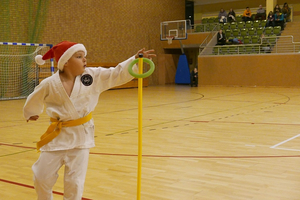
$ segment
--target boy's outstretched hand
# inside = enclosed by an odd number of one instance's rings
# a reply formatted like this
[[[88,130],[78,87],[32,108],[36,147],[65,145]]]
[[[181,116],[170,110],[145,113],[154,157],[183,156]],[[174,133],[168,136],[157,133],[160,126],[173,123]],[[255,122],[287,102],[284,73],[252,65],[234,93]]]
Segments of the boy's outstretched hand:
[[[149,50],[145,50],[145,48],[144,48],[140,50],[139,50],[135,56],[135,58],[139,58],[139,54],[143,54],[143,57],[146,58],[150,59],[157,56],[155,55],[157,54],[154,54],[155,51],[153,49]]]

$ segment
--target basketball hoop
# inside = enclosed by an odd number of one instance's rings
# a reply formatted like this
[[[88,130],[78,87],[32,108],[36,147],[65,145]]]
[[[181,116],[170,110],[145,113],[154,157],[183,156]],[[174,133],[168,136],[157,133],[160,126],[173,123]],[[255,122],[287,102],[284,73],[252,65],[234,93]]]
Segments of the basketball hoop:
[[[174,39],[174,36],[166,36],[167,41],[168,39],[168,44],[172,44],[172,40]]]

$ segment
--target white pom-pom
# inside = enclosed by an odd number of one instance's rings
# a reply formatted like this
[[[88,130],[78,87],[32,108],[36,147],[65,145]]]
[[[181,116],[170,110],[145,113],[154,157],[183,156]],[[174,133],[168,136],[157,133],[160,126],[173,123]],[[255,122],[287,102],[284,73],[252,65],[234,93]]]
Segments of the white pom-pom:
[[[35,61],[38,65],[42,65],[45,64],[45,60],[42,59],[43,56],[42,55],[38,55],[35,57]]]

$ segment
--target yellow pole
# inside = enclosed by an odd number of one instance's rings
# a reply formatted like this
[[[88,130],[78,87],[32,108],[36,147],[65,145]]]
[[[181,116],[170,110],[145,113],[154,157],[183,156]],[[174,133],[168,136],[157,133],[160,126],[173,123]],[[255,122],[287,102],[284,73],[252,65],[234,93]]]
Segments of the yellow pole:
[[[142,158],[142,101],[143,83],[143,78],[138,78],[138,169],[137,192],[137,200],[140,200],[141,198],[141,176]],[[143,74],[143,59],[141,54],[138,61],[139,74]]]

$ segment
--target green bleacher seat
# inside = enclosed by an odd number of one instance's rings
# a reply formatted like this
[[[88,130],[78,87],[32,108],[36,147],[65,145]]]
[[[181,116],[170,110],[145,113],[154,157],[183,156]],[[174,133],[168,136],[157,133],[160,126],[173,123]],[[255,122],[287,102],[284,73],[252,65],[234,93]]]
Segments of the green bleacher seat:
[[[267,22],[267,20],[262,20],[261,23],[261,27],[265,27]]]
[[[211,24],[210,25],[210,31],[217,31],[218,29],[218,27],[215,27],[218,25],[215,23]]]
[[[239,23],[238,21],[238,28],[240,29],[245,28],[245,22],[244,21],[240,21]]]
[[[224,23],[223,26],[223,30],[231,29],[230,28],[230,24],[228,23]]]
[[[221,54],[225,55],[223,54],[229,54],[228,47],[229,46],[222,46],[221,49]]]
[[[242,15],[236,15],[236,20],[237,22],[244,21],[242,19]]]
[[[261,36],[263,34],[264,28],[262,27],[260,27],[256,29],[256,32],[258,36]]]
[[[248,29],[246,28],[244,28],[240,30],[241,32],[240,31],[241,36],[247,36],[248,34]]]
[[[223,31],[224,23],[219,23],[220,30],[221,28]]]
[[[204,32],[204,26],[202,25],[197,25],[195,29],[195,32]]]
[[[238,46],[238,53],[240,54],[244,54],[245,52],[245,46]]]
[[[252,28],[253,22],[252,21],[248,21],[245,23],[245,27],[248,28]]]
[[[253,28],[257,28],[260,27],[260,20],[255,20],[253,23]]]
[[[245,36],[243,38],[244,40],[244,44],[250,44],[251,42],[251,37],[249,36]]]
[[[236,37],[240,35],[240,29],[233,29],[232,33],[234,37]]]
[[[208,23],[208,18],[202,18],[202,24],[204,24]]]
[[[249,35],[252,36],[256,35],[256,28],[249,28],[248,31]]]
[[[246,46],[245,47],[245,53],[249,54],[253,53],[253,46],[252,45],[248,45]]]
[[[273,33],[273,27],[271,26],[267,27],[265,29],[265,35],[272,35]]]
[[[256,45],[254,46],[253,47],[254,53],[258,54],[259,52],[260,54],[260,45]]]
[[[208,24],[206,24],[205,28],[205,32],[207,32],[211,31],[211,26],[209,22]]]
[[[214,19],[216,18],[212,17],[208,19],[208,23],[214,23]]]
[[[221,49],[217,46],[216,46],[214,47],[213,48],[213,53],[214,55],[218,55],[219,53],[219,49]]]
[[[236,29],[237,27],[237,23],[235,22],[231,22],[230,27],[232,29]]]
[[[238,46],[230,46],[228,49],[229,54],[237,54],[238,52]]]
[[[233,36],[232,35],[232,30],[231,29],[227,29],[225,32],[226,38]]]
[[[277,35],[274,34],[269,36],[271,38],[268,39],[269,43],[273,45],[274,44],[275,44],[277,39]]]
[[[210,30],[210,24],[206,23],[208,24],[204,24],[204,32],[209,32]]]
[[[214,23],[219,23],[219,18],[217,17],[214,18]]]
[[[264,38],[266,37],[262,38],[261,37],[261,41],[262,45],[269,45],[270,44],[268,38]]]
[[[257,35],[253,35],[255,36],[251,36],[251,38],[252,44],[256,44],[260,43],[260,37]]]
[[[281,33],[281,26],[275,26],[273,29],[273,33],[277,35],[280,35]]]

